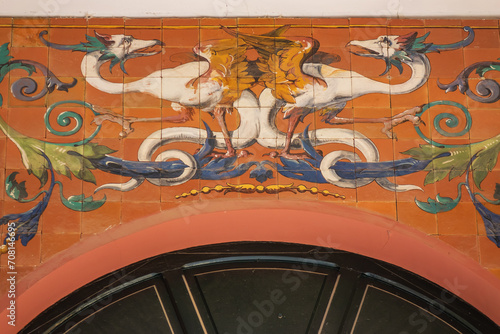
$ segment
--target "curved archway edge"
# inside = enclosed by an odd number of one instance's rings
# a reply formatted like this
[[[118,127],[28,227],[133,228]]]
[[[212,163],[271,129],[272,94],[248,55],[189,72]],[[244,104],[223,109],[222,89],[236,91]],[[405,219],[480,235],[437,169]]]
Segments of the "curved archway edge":
[[[15,332],[48,307],[75,290],[101,276],[141,260],[161,254],[203,245],[243,241],[267,241],[306,244],[343,250],[391,263],[413,272],[441,286],[462,298],[500,325],[500,315],[497,311],[500,296],[499,280],[473,260],[441,241],[393,220],[349,207],[329,203],[281,201],[225,201],[201,201],[194,204],[173,209],[123,225],[86,239],[49,260],[19,282],[17,288],[17,315]],[[3,310],[0,317],[6,319],[7,296],[3,296],[0,303]],[[13,328],[2,321],[0,328],[2,333],[10,333]]]

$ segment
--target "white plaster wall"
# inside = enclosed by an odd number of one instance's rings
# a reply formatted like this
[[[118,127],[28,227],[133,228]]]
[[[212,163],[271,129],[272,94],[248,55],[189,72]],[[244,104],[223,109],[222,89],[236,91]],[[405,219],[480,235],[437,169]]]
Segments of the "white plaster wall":
[[[147,17],[201,17],[205,16],[224,17],[269,16],[346,17],[398,17],[402,18],[417,17],[421,18],[438,17],[453,17],[500,18],[500,0],[117,0],[113,1],[105,0],[0,0],[0,16],[104,16]]]

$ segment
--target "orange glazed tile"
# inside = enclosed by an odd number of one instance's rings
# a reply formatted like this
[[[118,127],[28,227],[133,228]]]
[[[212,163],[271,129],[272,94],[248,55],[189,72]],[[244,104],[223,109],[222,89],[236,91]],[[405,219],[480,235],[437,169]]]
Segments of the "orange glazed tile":
[[[469,49],[474,48],[496,48],[500,47],[500,38],[498,28],[493,29],[475,29],[475,33],[474,40],[468,47]]]
[[[476,212],[474,207],[472,203],[465,203],[461,202],[451,211],[439,213],[437,215],[438,225],[438,229],[439,235],[477,235],[476,220]]]
[[[163,30],[162,28],[163,39],[162,39],[166,46],[171,47],[193,47],[199,44],[199,37],[200,32],[199,25],[199,19],[163,19]]]
[[[413,185],[421,188],[422,190],[417,189],[408,191],[396,192],[396,197],[398,202],[413,202],[416,200],[423,202],[427,202],[429,198],[435,199],[437,194],[436,185],[434,184],[430,184],[424,185],[424,181],[427,174],[426,170],[420,172],[396,177],[396,184],[400,186]]]
[[[396,202],[389,202],[367,201],[358,201],[357,208],[373,213],[375,213],[391,219],[395,221],[397,216],[396,213]]]
[[[417,32],[417,37],[421,37],[425,35],[426,31],[426,29],[422,26],[414,27],[416,26],[406,27],[398,25],[394,25],[396,26],[391,26],[387,27],[388,35],[401,36],[410,36]]]
[[[347,44],[351,39],[350,36],[350,32],[349,28],[320,27],[314,27],[313,25],[312,32],[312,37],[320,42],[321,48],[326,47],[336,47],[345,48]]]
[[[11,26],[13,23],[13,18],[3,17],[1,18],[0,19],[0,25]]]
[[[22,246],[20,240],[16,241],[16,257],[15,261],[16,265],[16,271],[18,272],[17,279],[20,279],[19,270],[21,267],[30,266],[38,266],[41,262],[41,235],[37,234],[32,238],[26,246]],[[1,256],[2,263],[3,265],[7,257]]]
[[[373,119],[388,119],[392,116],[390,108],[386,108],[374,107],[371,108],[367,107],[355,107],[354,110],[354,130],[357,131],[370,138],[376,138],[387,139],[387,136],[382,130],[384,127],[383,121],[374,122],[376,121]]]
[[[124,18],[103,18],[93,17],[88,19],[88,22],[89,28],[94,28],[94,26],[112,26],[123,27],[124,25]]]
[[[36,266],[17,266],[16,264],[16,281],[18,281],[24,277],[28,274],[36,269]],[[11,272],[7,268],[6,266],[0,268],[0,277],[5,278],[3,277],[7,277],[7,272]],[[7,293],[9,286],[8,284],[4,284],[0,285],[0,294],[4,295],[5,294]],[[4,258],[4,256],[1,257]]]
[[[120,108],[123,104],[123,95],[119,94],[109,94],[101,91],[97,89],[92,86],[86,81],[85,96],[85,101],[94,105],[106,108]]]
[[[39,34],[43,28],[30,28],[18,27],[13,28],[12,45],[14,47],[45,47],[45,45],[41,42],[39,38]]]
[[[38,62],[45,66],[48,66],[48,49],[40,47],[11,47],[10,50],[10,55],[16,60],[20,60],[24,59],[28,60],[33,59],[37,59],[37,63]],[[28,72],[20,69],[9,72],[12,77],[28,76]],[[43,72],[42,74],[39,68],[30,77],[36,77],[43,76]]]
[[[68,91],[60,90],[55,90],[51,93],[47,95],[47,105],[49,106],[57,102],[62,101],[75,100],[84,102],[85,98],[85,79],[81,77],[65,77],[59,76],[58,78],[63,82],[68,84],[72,83],[75,78],[77,80],[76,85],[68,89]]]
[[[338,198],[334,196],[327,196],[319,195],[318,200],[326,202],[329,202],[341,205],[347,205],[355,207],[357,202],[357,193],[356,189],[337,187],[327,183],[323,184],[319,184],[319,188],[322,190],[326,190],[333,194],[337,194],[342,196]]]
[[[200,19],[196,18],[163,18],[163,23],[162,23],[164,27],[170,26],[173,27],[179,26],[184,27],[189,26],[187,27],[192,27],[199,26]]]
[[[441,181],[435,182],[437,193],[443,196],[454,198],[458,197],[458,188],[460,183],[464,181],[465,174],[450,180],[448,175]],[[470,204],[471,200],[465,191],[467,190],[463,187],[462,188],[463,195],[461,199],[461,203],[465,203]]]
[[[192,179],[182,184],[177,186],[167,186],[169,185],[160,186],[160,194],[162,202],[171,202],[180,205],[188,203],[197,202],[201,200],[201,196],[202,197],[206,195],[200,194],[193,196],[189,195],[185,197],[177,197],[185,193],[189,194],[193,191],[200,192],[202,187],[205,186],[204,180]],[[225,184],[224,180],[221,180],[222,184],[226,185]]]
[[[26,26],[30,27],[45,26],[45,27],[49,25],[49,18],[36,17],[34,18],[14,18],[12,23],[16,26]]]
[[[0,45],[2,45],[5,43],[9,43],[9,48],[11,48],[12,36],[12,28],[0,27]]]
[[[393,142],[394,140],[387,138],[376,138],[371,141],[377,146],[379,153],[379,161],[393,161],[394,159],[394,149]],[[356,138],[355,137],[355,141],[360,139]]]
[[[391,19],[387,22],[390,27],[401,26],[424,26],[425,21],[421,19]]]
[[[432,69],[430,74],[430,78],[441,78],[452,75],[456,74],[457,75],[461,72],[464,67],[463,49],[457,49],[459,50],[446,51],[439,53],[432,53],[426,54],[431,64]]]
[[[237,18],[238,26],[239,30],[244,28],[245,29],[251,28],[249,29],[251,30],[247,31],[243,31],[246,33],[257,34],[260,33],[256,31],[252,31],[251,29],[252,28],[262,29],[257,26],[264,26],[261,28],[272,29],[275,25],[275,18]],[[251,26],[247,28],[246,26]]]
[[[358,203],[366,201],[388,202],[395,203],[396,199],[396,195],[394,191],[386,190],[384,189],[374,181],[367,185],[363,186],[357,186],[357,199]],[[395,183],[395,177],[389,177],[387,178],[390,182]]]
[[[163,34],[162,40],[166,46],[171,47],[183,47],[192,48],[198,45],[200,40],[199,38],[200,30],[198,27],[192,27],[184,28],[172,26],[168,26],[163,28],[162,32]]]
[[[467,236],[448,235],[444,236],[440,236],[439,239],[449,244],[455,248],[462,253],[472,258],[476,261],[479,261],[479,248],[478,243],[477,236],[473,235]]]
[[[313,189],[312,192],[307,191],[302,194],[298,190],[279,192],[278,195],[278,199],[283,200],[299,200],[299,199],[311,201],[317,201],[319,198],[319,192],[330,188],[325,185],[314,182],[310,182],[298,180],[294,180],[286,177],[276,172],[277,176],[276,180],[278,185],[285,186],[291,185],[296,187],[300,185],[304,186],[308,189]],[[255,180],[252,184],[258,184]],[[256,198],[260,196],[256,194]]]
[[[337,26],[348,27],[349,25],[349,19],[343,18],[312,18],[311,21],[313,28],[319,26]]]
[[[97,131],[98,131],[94,138],[95,140],[112,139],[120,139],[120,134],[123,130],[123,124],[120,119],[120,118],[123,113],[123,109],[120,107],[115,108],[109,107],[104,107],[104,111],[115,114],[118,120],[114,121],[110,121],[106,120],[102,122],[100,130],[98,129],[98,125],[94,122],[97,118],[91,111],[86,109],[85,118],[84,133],[86,138],[92,135]]]
[[[494,275],[500,279],[500,269],[489,269],[490,272]]]
[[[207,201],[217,199],[234,199],[240,199],[241,195],[243,195],[238,192],[225,191],[217,191],[217,189],[213,190],[208,193],[203,193],[202,191],[204,187],[215,188],[219,186],[227,187],[227,183],[235,185],[241,184],[244,182],[238,182],[237,179],[231,179],[229,180],[200,180],[199,183],[199,189],[198,187],[199,194],[198,196],[200,201]],[[264,194],[253,193],[255,194],[246,194],[250,197],[260,197]],[[244,183],[256,184],[255,181],[245,182]],[[276,199],[278,195],[272,195]]]
[[[127,72],[126,77],[143,77],[149,75],[154,72],[161,70],[161,59],[162,57],[161,52],[151,56],[137,57],[129,59],[125,62],[125,68]],[[125,34],[139,40],[151,41],[155,40],[160,41],[162,40],[162,34],[160,29],[129,29],[125,28]],[[156,52],[163,50],[159,44],[152,49]],[[161,75],[158,72],[158,77]]]
[[[370,17],[368,18],[351,18],[350,17],[349,22],[351,26],[365,26],[376,29],[376,27],[371,27],[374,26],[386,26],[389,21],[389,20],[385,18],[380,18]]]
[[[233,131],[237,129],[240,123],[240,117],[239,112],[236,110],[231,113],[226,113],[225,120],[228,131]],[[206,123],[212,131],[216,132],[220,132],[221,128],[218,122],[207,112],[201,111],[200,115],[201,121]],[[246,110],[243,108],[239,108],[243,111]],[[202,127],[204,130],[204,125]]]
[[[82,52],[75,52],[62,50],[58,50],[53,48],[48,48],[49,61],[48,64],[50,69],[56,76],[61,77],[67,76],[76,77],[82,77],[84,74],[81,69],[82,60],[85,54]],[[87,28],[51,28],[49,34],[44,37],[51,42],[66,45],[75,45],[80,43],[86,41]]]
[[[183,47],[164,47],[161,57],[162,61],[162,69],[171,69],[187,63],[195,62],[197,58],[193,50],[194,45]],[[175,72],[169,71],[165,73],[162,73],[162,77],[184,77],[187,75],[179,71]],[[200,66],[195,64],[191,66],[194,70],[193,77],[200,75]],[[193,78],[190,78],[188,81]]]
[[[398,200],[397,205],[397,219],[399,222],[415,228],[425,233],[430,235],[437,234],[437,219],[435,214],[427,213],[418,208],[414,202],[406,202]]]
[[[363,107],[367,108],[371,107],[382,108],[387,108],[388,112],[390,109],[390,102],[391,98],[388,91],[386,94],[380,93],[366,94],[353,100],[352,102],[355,109],[359,107]],[[355,66],[353,61],[353,68]]]
[[[462,21],[462,25],[467,26],[476,27],[480,27],[497,28],[498,26],[498,22],[497,20],[485,19],[463,19]]]
[[[50,26],[56,28],[61,26],[72,27],[76,27],[74,26],[81,27],[86,27],[87,25],[87,19],[85,18],[67,18],[53,17],[55,18],[50,18]]]
[[[134,201],[128,203],[122,207],[122,224],[124,224],[152,215],[159,213],[161,209],[160,201],[153,202],[149,203],[138,203]]]
[[[354,130],[354,122],[347,123],[343,124],[334,124],[334,125],[326,123],[326,118],[325,120],[326,115],[320,115],[325,110],[319,110],[314,113],[314,117],[315,119],[313,125],[315,125],[317,129],[326,128],[339,129]],[[354,110],[351,106],[346,105],[342,111],[337,114],[337,117],[340,118],[352,119],[354,116]],[[310,128],[312,131],[312,126]]]
[[[349,71],[351,67],[351,55],[348,49],[344,46],[338,47],[332,46],[328,46],[328,43],[324,45],[323,41],[328,40],[328,39],[323,38],[319,49],[317,53],[324,53],[328,54],[323,56],[326,62],[332,61],[328,66],[335,68],[341,69],[342,70]],[[346,77],[350,75],[345,71]]]
[[[180,112],[179,110],[174,110],[169,104],[168,106],[164,105],[161,110],[161,118],[162,116],[161,125],[162,128],[171,127],[195,127],[200,128],[200,127],[204,129],[204,126],[201,121],[202,114],[205,114],[205,112],[193,107],[191,118],[189,118],[184,122],[179,122],[179,118]]]
[[[134,27],[146,27],[149,29],[158,29],[162,27],[162,19],[158,18],[125,18],[125,27],[127,28]]]
[[[6,153],[6,144],[8,139],[4,136],[0,136],[0,166],[2,166],[0,169],[0,170],[3,174],[5,171]],[[3,134],[3,132],[0,132],[0,134]],[[2,197],[0,197],[0,198],[4,198]]]
[[[137,108],[124,108],[124,116],[133,119],[137,118],[142,121],[132,123],[133,132],[128,135],[127,138],[146,138],[152,133],[161,129],[162,121],[161,122],[162,110],[159,108],[144,108],[141,107]]]
[[[485,236],[478,236],[480,251],[480,262],[484,267],[489,268],[500,268],[500,249],[490,240]]]
[[[290,28],[282,35],[285,37],[290,36],[290,38],[302,36],[308,37],[312,37],[312,32],[311,19],[305,18],[276,18],[275,23],[276,27],[286,25],[290,25]]]
[[[7,140],[6,145],[6,159],[5,168],[10,169],[24,169],[25,167],[22,162],[22,157],[17,146],[10,140]]]
[[[82,213],[82,234],[84,235],[101,233],[119,224],[120,224],[121,210],[121,202],[108,201],[98,210],[87,212]]]
[[[432,28],[437,27],[460,27],[462,26],[462,22],[461,20],[453,19],[425,19],[424,22],[426,27]]]
[[[10,126],[15,129],[23,135],[42,140],[46,137],[46,131],[43,125],[43,117],[45,112],[45,108],[39,107],[32,107],[30,108],[9,108],[9,119],[8,121]],[[26,118],[30,120],[30,122],[26,122]]]
[[[233,18],[220,19],[206,18],[202,18],[200,21],[200,40],[203,41],[218,39],[223,39],[234,38],[226,33],[220,26],[228,27],[232,29],[237,30],[237,19]]]
[[[10,270],[8,270],[6,266],[0,266],[0,277],[8,277],[7,271],[8,272],[10,272]],[[9,284],[4,284],[0,285],[0,294],[3,295],[7,293],[8,290],[9,292]],[[6,256],[2,256],[2,258],[4,257]],[[3,241],[3,236],[2,239]]]
[[[398,140],[419,140],[418,144],[423,144],[421,138],[416,129],[418,128],[426,137],[430,138],[432,130],[428,111],[420,115],[419,120],[414,119],[414,121],[408,120],[393,127],[392,132],[396,135]],[[417,105],[410,107],[392,107],[392,116],[396,121],[402,117],[406,117],[405,114],[412,114],[417,117],[417,114],[413,114],[414,110],[413,108],[416,106],[422,106],[417,104]]]
[[[48,208],[41,218],[43,225],[42,234],[48,233],[50,234],[54,233],[58,234],[69,233],[81,233],[81,212],[72,210],[66,207],[58,200],[53,200]],[[59,181],[63,181],[64,185],[64,196],[67,198],[71,196],[82,194],[82,180],[76,180],[69,182],[59,177]],[[68,184],[73,184],[73,187],[65,186]],[[79,185],[79,189],[77,189],[77,185]]]
[[[67,233],[63,234],[49,234],[45,233],[42,235],[41,258],[41,263],[46,262],[50,258],[60,252],[65,250],[80,241],[80,234],[71,234]]]
[[[487,138],[490,138],[495,136],[499,133],[498,129],[500,125],[500,121],[498,118],[500,115],[500,111],[491,109],[469,109],[470,112],[473,118],[473,124],[470,131],[470,136],[471,142],[476,142],[481,141]]]
[[[449,84],[455,80],[455,77],[440,76],[439,78],[429,78],[427,85],[428,86],[429,100],[430,102],[434,101],[445,100],[451,100],[461,104],[465,107],[469,106],[468,105],[468,99],[466,95],[460,93],[458,90],[454,91],[446,92],[446,90],[440,89],[438,86],[438,82],[442,84]],[[453,71],[454,74],[458,75],[461,70]],[[426,113],[427,113],[434,108],[430,108]]]
[[[498,48],[485,46],[480,48],[464,48],[464,57],[465,65],[468,66],[472,65],[477,62],[492,61],[497,62],[500,55]],[[485,78],[493,78],[498,79],[500,76],[499,71],[490,71],[485,74]],[[480,78],[478,74],[474,72],[472,72],[469,77],[469,81],[476,80]]]

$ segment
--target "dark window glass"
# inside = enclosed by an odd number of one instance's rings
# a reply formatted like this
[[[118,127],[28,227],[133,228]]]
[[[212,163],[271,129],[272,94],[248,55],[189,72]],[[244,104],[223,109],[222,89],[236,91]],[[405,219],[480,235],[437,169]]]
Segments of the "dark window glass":
[[[151,286],[116,300],[103,300],[97,303],[93,306],[101,307],[105,301],[107,305],[95,312],[92,307],[82,310],[77,316],[88,314],[88,316],[81,320],[66,333],[73,334],[79,333],[83,334],[87,333],[91,334],[130,333],[148,333],[173,334],[166,313],[155,286]]]
[[[428,311],[418,306],[407,300],[373,286],[367,286],[356,320],[352,333],[355,334],[409,334],[413,333],[434,334],[454,334],[461,333]]]
[[[225,270],[196,275],[196,279],[208,309],[218,333],[251,333],[255,334],[274,333],[307,333],[324,285],[327,275],[318,273],[289,269],[250,269]]]

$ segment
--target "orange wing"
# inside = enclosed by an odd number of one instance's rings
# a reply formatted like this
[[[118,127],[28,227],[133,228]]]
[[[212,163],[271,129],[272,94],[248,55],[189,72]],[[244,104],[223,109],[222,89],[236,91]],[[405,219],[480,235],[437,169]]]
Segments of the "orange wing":
[[[312,77],[302,72],[302,66],[306,60],[316,53],[319,47],[319,42],[313,38],[303,37],[292,40],[282,37],[249,35],[238,33],[226,28],[225,31],[232,35],[237,36],[245,42],[257,50],[259,56],[258,67],[262,74],[259,79],[265,86],[273,90],[273,94],[276,98],[284,100],[289,103],[295,103],[295,98],[304,87],[308,84],[312,84],[316,80],[324,84],[326,84],[320,79]]]
[[[209,80],[216,80],[224,89],[224,95],[219,104],[231,103],[238,98],[240,93],[244,90],[250,88],[256,84],[258,78],[255,78],[254,69],[250,69],[250,63],[247,59],[246,52],[249,46],[246,42],[241,39],[230,39],[214,40],[201,42],[199,46],[192,49],[196,54],[208,60],[210,64],[209,69],[198,78],[192,82],[193,85],[202,78]],[[290,26],[282,26],[262,36],[278,36],[285,32]]]
[[[245,54],[247,50],[248,46],[243,43],[239,44],[237,39],[224,39],[220,40],[206,41],[201,43],[199,47],[194,49],[195,53],[208,60],[210,64],[209,69],[199,77],[209,80],[217,81],[221,87],[224,87],[224,94],[223,98],[220,102],[220,104],[230,103],[239,97],[239,93],[255,84],[255,80],[248,73],[248,62]]]

